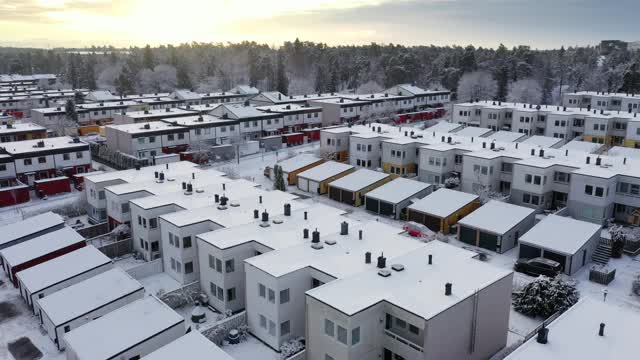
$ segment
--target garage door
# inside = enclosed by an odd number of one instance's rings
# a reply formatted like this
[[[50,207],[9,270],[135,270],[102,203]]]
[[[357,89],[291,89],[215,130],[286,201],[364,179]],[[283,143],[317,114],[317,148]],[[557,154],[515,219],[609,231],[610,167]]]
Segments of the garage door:
[[[556,261],[560,263],[563,271],[566,263],[566,256],[561,254],[556,253],[551,251],[545,250],[544,253],[543,257],[552,260]]]
[[[342,191],[342,202],[350,205],[354,205],[355,201],[354,200],[354,193],[349,191],[344,190],[340,190]]]
[[[469,228],[464,226],[460,226],[460,233],[459,240],[462,242],[475,246],[476,240],[476,229]]]
[[[310,181],[308,183],[309,192],[318,193],[319,193],[319,184],[318,182]]]
[[[409,216],[408,220],[411,221],[419,223],[423,223],[423,214],[420,213],[415,211],[408,210],[409,212]]]
[[[394,211],[394,205],[390,203],[386,202],[380,201],[380,214],[383,215],[393,215]]]
[[[531,259],[534,258],[539,257],[541,254],[541,250],[538,248],[524,244],[521,243],[519,247],[519,258]]]
[[[300,178],[299,176],[298,181],[298,185],[297,185],[300,190],[307,192],[309,191],[309,181],[308,179]]]
[[[482,232],[480,232],[479,241],[479,246],[486,249],[493,251],[496,251],[497,241],[497,236],[495,235]]]
[[[437,232],[441,231],[441,226],[440,228],[441,223],[441,219],[429,215],[425,215],[424,220],[424,225],[425,225],[431,230],[435,232]]]
[[[366,210],[371,211],[375,213],[378,213],[379,205],[379,201],[375,199],[366,197],[366,205],[365,203]]]
[[[340,196],[341,190],[333,187],[330,187],[329,190],[329,196],[332,200],[339,201],[340,201]]]

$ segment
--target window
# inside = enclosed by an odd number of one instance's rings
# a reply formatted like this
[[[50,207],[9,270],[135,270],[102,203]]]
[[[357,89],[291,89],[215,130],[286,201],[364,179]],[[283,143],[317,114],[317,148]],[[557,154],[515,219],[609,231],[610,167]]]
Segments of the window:
[[[275,303],[275,291],[272,289],[268,289],[268,301],[272,303]]]
[[[130,211],[129,204],[130,203],[125,203],[121,204],[121,212],[124,213],[128,213]]]
[[[267,321],[265,316],[264,315],[260,315],[260,327],[266,329],[267,327]]]
[[[179,133],[178,135],[178,139],[184,139],[185,136],[184,133]]]
[[[159,242],[157,241],[155,241],[151,243],[151,251],[152,251],[156,252],[159,251]]]
[[[81,152],[76,152],[76,158],[79,159],[83,158],[83,153]]]
[[[222,273],[222,263],[221,259],[216,259],[216,270],[218,273]]]
[[[532,183],[532,177],[533,179],[532,175],[528,174],[526,174],[525,177],[525,183]]]
[[[512,173],[513,171],[513,164],[511,163],[502,163],[501,166],[501,171],[503,172]]]
[[[259,286],[259,296],[263,298],[267,297],[266,296],[266,287],[262,284],[258,284]]]
[[[227,273],[231,273],[235,271],[235,264],[234,259],[230,259],[225,261],[225,272]]]
[[[155,141],[155,136],[151,136],[150,138],[149,136],[149,141],[150,143],[154,143]]]
[[[529,203],[531,202],[530,198],[531,198],[530,194],[525,194],[527,193],[523,194],[523,203]]]
[[[357,328],[352,329],[351,336],[351,345],[357,345],[360,341],[360,327],[355,327]]]
[[[283,322],[282,322],[280,326],[280,336],[282,336],[286,335],[290,333],[290,321],[288,320]]]
[[[346,345],[347,345],[347,330],[344,328],[340,326],[338,326],[337,329],[338,329],[337,333],[337,337],[338,341]]]
[[[192,240],[191,236],[186,236],[188,237],[183,237],[183,248],[188,248],[192,247]]]
[[[66,333],[70,331],[71,330],[69,325],[66,325],[64,328],[64,332]]]
[[[211,269],[215,269],[215,257],[211,255],[208,255],[209,265],[209,266]],[[170,240],[171,242],[171,237]]]
[[[604,188],[600,187],[596,187],[595,190],[595,196],[599,197],[603,197],[604,195]]]
[[[324,329],[326,336],[334,337],[334,323],[331,321],[327,319],[326,318],[324,324],[325,330]]]
[[[170,259],[171,265],[171,269],[175,270],[176,268],[176,262],[174,258],[172,258]]]
[[[534,179],[533,183],[536,185],[540,185],[541,183],[541,176],[536,176],[538,175],[534,176],[533,181]]]
[[[70,154],[68,153],[64,153],[63,156],[63,160],[70,160]]]
[[[402,329],[405,329],[407,324],[406,323],[405,321],[399,318],[395,318],[395,326]]]
[[[233,288],[231,288],[227,289],[227,301],[235,301],[236,299],[236,290],[234,286]]]
[[[290,289],[280,290],[280,304],[288,303],[290,299],[290,295],[289,290]]]
[[[220,301],[224,301],[224,291],[221,287],[217,287],[217,297]]]
[[[174,235],[174,244],[176,248],[180,248],[180,241],[178,236],[176,235]]]
[[[144,144],[144,138],[138,138],[138,143],[140,144]]]
[[[410,332],[416,335],[419,335],[419,328],[417,326],[410,324],[409,325],[409,332]]]
[[[184,270],[185,274],[189,274],[193,273],[193,262],[188,262],[184,264]]]
[[[152,218],[150,219],[149,220],[149,226],[152,230],[153,229],[157,228],[157,218]]]
[[[168,134],[167,137],[168,141],[173,141],[174,139],[174,134]]]
[[[32,165],[32,160],[30,159],[24,159],[23,162],[25,166]]]
[[[275,336],[276,334],[276,325],[274,321],[269,320],[269,333],[270,335]]]
[[[590,195],[594,194],[593,193],[593,186],[589,185],[585,185],[585,194]]]

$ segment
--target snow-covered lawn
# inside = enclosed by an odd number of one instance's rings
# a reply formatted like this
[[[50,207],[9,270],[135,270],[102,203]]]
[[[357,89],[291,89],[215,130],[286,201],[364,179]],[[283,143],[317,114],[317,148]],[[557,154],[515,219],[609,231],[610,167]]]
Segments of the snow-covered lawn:
[[[208,327],[214,324],[219,321],[218,319],[221,314],[213,311],[207,307],[200,307],[204,310],[206,317],[206,321],[202,323],[197,324],[192,322],[191,318],[192,312],[195,306],[190,304],[173,310],[180,314],[184,318],[188,328],[190,325],[193,329],[200,328],[200,329]]]
[[[75,190],[70,193],[62,194],[49,197],[45,200],[34,196],[31,197],[31,201],[26,203],[4,208],[0,208],[0,225],[5,225],[14,222],[42,213],[60,208],[69,205],[73,204],[79,200],[83,192],[75,191]]]
[[[221,348],[236,360],[280,360],[280,355],[254,337],[249,334],[247,341],[234,345],[226,345]]]
[[[7,344],[16,340],[22,337],[28,337],[38,350],[43,353],[42,359],[51,360],[61,360],[66,359],[65,353],[58,351],[54,343],[39,326],[39,321],[19,295],[18,289],[14,288],[3,272],[0,276],[0,282],[4,282],[0,287],[0,304],[7,303],[11,305],[17,314],[13,317],[4,319],[0,313],[0,359],[13,359],[13,356],[8,352]]]
[[[141,282],[145,288],[146,293],[156,295],[161,291],[164,293],[167,293],[175,290],[181,287],[180,283],[164,272],[156,274],[149,276],[137,280]]]

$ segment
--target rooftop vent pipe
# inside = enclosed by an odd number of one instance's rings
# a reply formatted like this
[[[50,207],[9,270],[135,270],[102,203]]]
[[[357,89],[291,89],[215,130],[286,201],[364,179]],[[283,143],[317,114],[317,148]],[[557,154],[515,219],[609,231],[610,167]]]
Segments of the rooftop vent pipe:
[[[538,331],[536,341],[541,344],[546,344],[548,341],[548,336],[549,330],[543,325]]]
[[[365,264],[370,264],[371,262],[371,252],[366,252],[365,255]]]
[[[269,215],[267,211],[266,210],[262,212],[262,222],[268,222],[269,220]]]
[[[588,155],[586,158],[586,164],[590,164],[590,158]]]
[[[214,197],[214,199],[215,203],[219,203],[220,202],[220,198],[219,194],[215,194]]]
[[[432,265],[433,256],[434,255],[430,254],[428,256],[428,264],[431,265]]]
[[[386,259],[383,255],[383,253],[380,254],[382,255],[377,258],[377,268],[378,268],[382,269],[386,267]]]
[[[345,221],[344,220],[341,224],[340,233],[340,235],[348,235],[348,223]]]
[[[604,336],[605,324],[606,323],[600,323],[599,330],[599,336]]]
[[[291,205],[289,203],[285,203],[284,206],[284,216],[291,216]]]
[[[452,293],[452,284],[450,283],[446,283],[445,286],[445,294],[446,296],[450,296]]]
[[[254,219],[258,219],[259,217],[259,211],[258,209],[254,209],[253,214]]]
[[[308,239],[309,237],[309,230],[306,228],[304,228],[303,231],[303,237],[304,239]]]
[[[361,228],[359,231],[359,240],[362,240],[363,238],[363,231]]]

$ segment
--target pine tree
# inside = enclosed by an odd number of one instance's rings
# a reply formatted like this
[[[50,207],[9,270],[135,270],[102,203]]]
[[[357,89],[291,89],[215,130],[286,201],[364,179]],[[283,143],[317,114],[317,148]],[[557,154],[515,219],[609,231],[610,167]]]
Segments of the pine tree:
[[[116,80],[116,90],[119,95],[122,96],[129,94],[133,92],[133,81],[134,75],[129,65],[125,64],[122,68],[121,71]]]
[[[177,87],[183,89],[190,89],[193,87],[191,79],[185,65],[183,64],[182,64],[178,66],[176,75],[177,81]]]
[[[284,54],[283,50],[279,50],[277,54],[276,77],[276,90],[280,92],[285,95],[289,94],[288,93],[289,81],[287,77],[286,72]]]
[[[544,72],[543,76],[544,76],[542,84],[542,91],[541,104],[548,105],[552,103],[553,95],[552,96],[553,88],[553,74],[550,66],[547,62],[544,67]]]
[[[66,104],[65,105],[65,115],[67,119],[71,121],[76,122],[78,121],[78,115],[76,110],[76,106],[73,100],[67,100]]]
[[[327,82],[326,73],[324,68],[320,66],[318,66],[316,70],[315,81],[314,87],[316,92],[325,92],[327,89]]]
[[[274,188],[275,190],[286,191],[287,188],[284,179],[283,171],[281,166],[277,165],[275,165],[273,169],[274,175]]]
[[[95,65],[96,61],[95,58],[95,54],[91,54],[85,59],[82,73],[81,82],[82,87],[86,87],[90,90],[95,90],[97,87],[95,76]]]
[[[477,69],[477,65],[475,55],[476,50],[472,45],[468,45],[465,49],[464,53],[460,61],[459,67],[460,67],[463,73],[475,71]]]
[[[502,64],[497,70],[495,75],[495,79],[497,83],[497,91],[496,96],[497,100],[501,101],[505,101],[508,93],[509,83],[509,70],[505,64]]]
[[[143,67],[147,68],[148,69],[153,70],[154,66],[155,66],[155,62],[151,47],[147,44],[143,51],[143,58],[142,63],[143,61]]]
[[[557,312],[563,312],[575,304],[579,299],[579,293],[574,283],[565,281],[558,277],[551,279],[547,277],[541,276],[527,285],[521,290],[513,294],[513,306],[515,310],[529,316],[540,316],[547,318]]]
[[[249,85],[255,88],[258,84],[258,81],[261,79],[259,57],[256,48],[253,47],[249,49],[248,54],[249,76]]]

